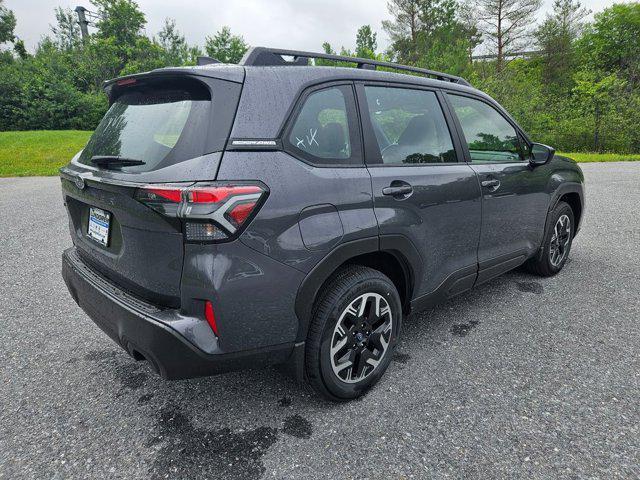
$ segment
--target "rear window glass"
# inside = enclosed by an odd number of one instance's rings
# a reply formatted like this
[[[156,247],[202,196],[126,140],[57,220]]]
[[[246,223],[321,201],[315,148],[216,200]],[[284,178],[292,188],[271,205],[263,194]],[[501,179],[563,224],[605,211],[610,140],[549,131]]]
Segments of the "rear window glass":
[[[208,89],[196,82],[181,82],[172,84],[154,84],[137,87],[124,87],[125,91],[114,101],[87,144],[79,159],[80,163],[93,166],[92,158],[100,156],[110,156],[145,162],[140,165],[122,167],[122,171],[133,172],[149,171],[202,155],[206,138],[206,128],[211,103]]]

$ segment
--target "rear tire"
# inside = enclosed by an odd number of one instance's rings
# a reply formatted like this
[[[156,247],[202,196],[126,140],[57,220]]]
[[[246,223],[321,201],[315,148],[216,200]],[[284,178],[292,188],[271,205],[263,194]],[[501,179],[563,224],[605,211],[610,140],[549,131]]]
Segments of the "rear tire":
[[[546,277],[555,275],[562,269],[566,262],[570,252],[575,231],[575,225],[573,212],[570,206],[564,202],[559,202],[549,215],[547,223],[547,229],[542,247],[542,252],[538,254],[526,263],[526,267],[530,272],[540,276]]]
[[[316,392],[328,399],[335,401],[345,401],[356,398],[363,394],[379,380],[389,366],[401,326],[402,312],[400,297],[392,281],[379,271],[364,266],[352,265],[341,269],[329,280],[318,297],[314,307],[306,345],[305,360],[306,377]]]

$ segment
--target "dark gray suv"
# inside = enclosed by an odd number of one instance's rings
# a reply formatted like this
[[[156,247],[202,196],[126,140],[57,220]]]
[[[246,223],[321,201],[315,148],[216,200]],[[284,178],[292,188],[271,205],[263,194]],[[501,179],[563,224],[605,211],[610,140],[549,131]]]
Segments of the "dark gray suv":
[[[555,155],[552,148],[533,143],[501,106],[462,79],[437,72],[377,61],[254,47],[240,65],[206,64],[195,67],[166,68],[106,82],[111,107],[82,152],[61,170],[62,188],[74,246],[63,253],[63,276],[73,298],[104,331],[135,359],[146,360],[167,380],[208,375],[239,368],[280,364],[297,379],[308,381],[320,394],[337,401],[355,398],[377,382],[388,367],[404,316],[464,292],[524,263],[535,274],[551,276],[563,268],[584,213],[583,173],[572,160]],[[359,68],[319,67],[316,60],[350,62]]]

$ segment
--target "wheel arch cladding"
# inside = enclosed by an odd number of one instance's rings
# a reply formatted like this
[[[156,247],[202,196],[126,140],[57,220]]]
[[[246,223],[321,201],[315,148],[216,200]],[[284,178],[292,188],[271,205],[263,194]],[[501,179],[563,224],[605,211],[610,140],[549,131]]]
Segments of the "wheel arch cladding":
[[[558,202],[562,201],[567,203],[571,208],[573,212],[574,216],[574,223],[579,226],[582,215],[583,208],[582,203],[580,196],[577,192],[570,192],[564,194],[559,198]]]
[[[305,341],[314,303],[319,293],[336,272],[345,265],[362,265],[378,270],[387,276],[395,285],[400,296],[404,313],[408,315],[410,302],[413,296],[415,279],[420,277],[421,272],[414,271],[421,265],[420,255],[409,240],[401,236],[384,236],[380,238],[370,237],[343,243],[337,246],[314,267],[304,279],[297,293],[295,308],[300,325],[296,342]]]

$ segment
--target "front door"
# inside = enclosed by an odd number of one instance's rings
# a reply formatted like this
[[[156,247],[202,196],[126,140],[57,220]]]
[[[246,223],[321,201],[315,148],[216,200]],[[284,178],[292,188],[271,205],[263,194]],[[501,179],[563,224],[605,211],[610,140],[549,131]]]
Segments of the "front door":
[[[483,197],[482,229],[478,251],[479,272],[478,284],[513,268],[522,263],[536,251],[542,239],[549,199],[546,189],[548,167],[532,168],[528,161],[527,146],[512,123],[487,101],[469,96],[447,94],[448,99],[461,128],[470,166],[478,175]]]
[[[410,240],[419,252],[422,258],[420,278],[416,278],[413,297],[420,298],[418,303],[420,307],[470,288],[476,279],[477,269],[477,249],[481,223],[481,194],[476,174],[462,159],[462,150],[457,138],[450,133],[451,119],[442,107],[443,97],[435,91],[411,87],[380,84],[358,84],[357,89],[362,116],[365,141],[365,160],[371,175],[374,199],[374,210],[378,222],[382,246],[387,235],[401,235]]]

